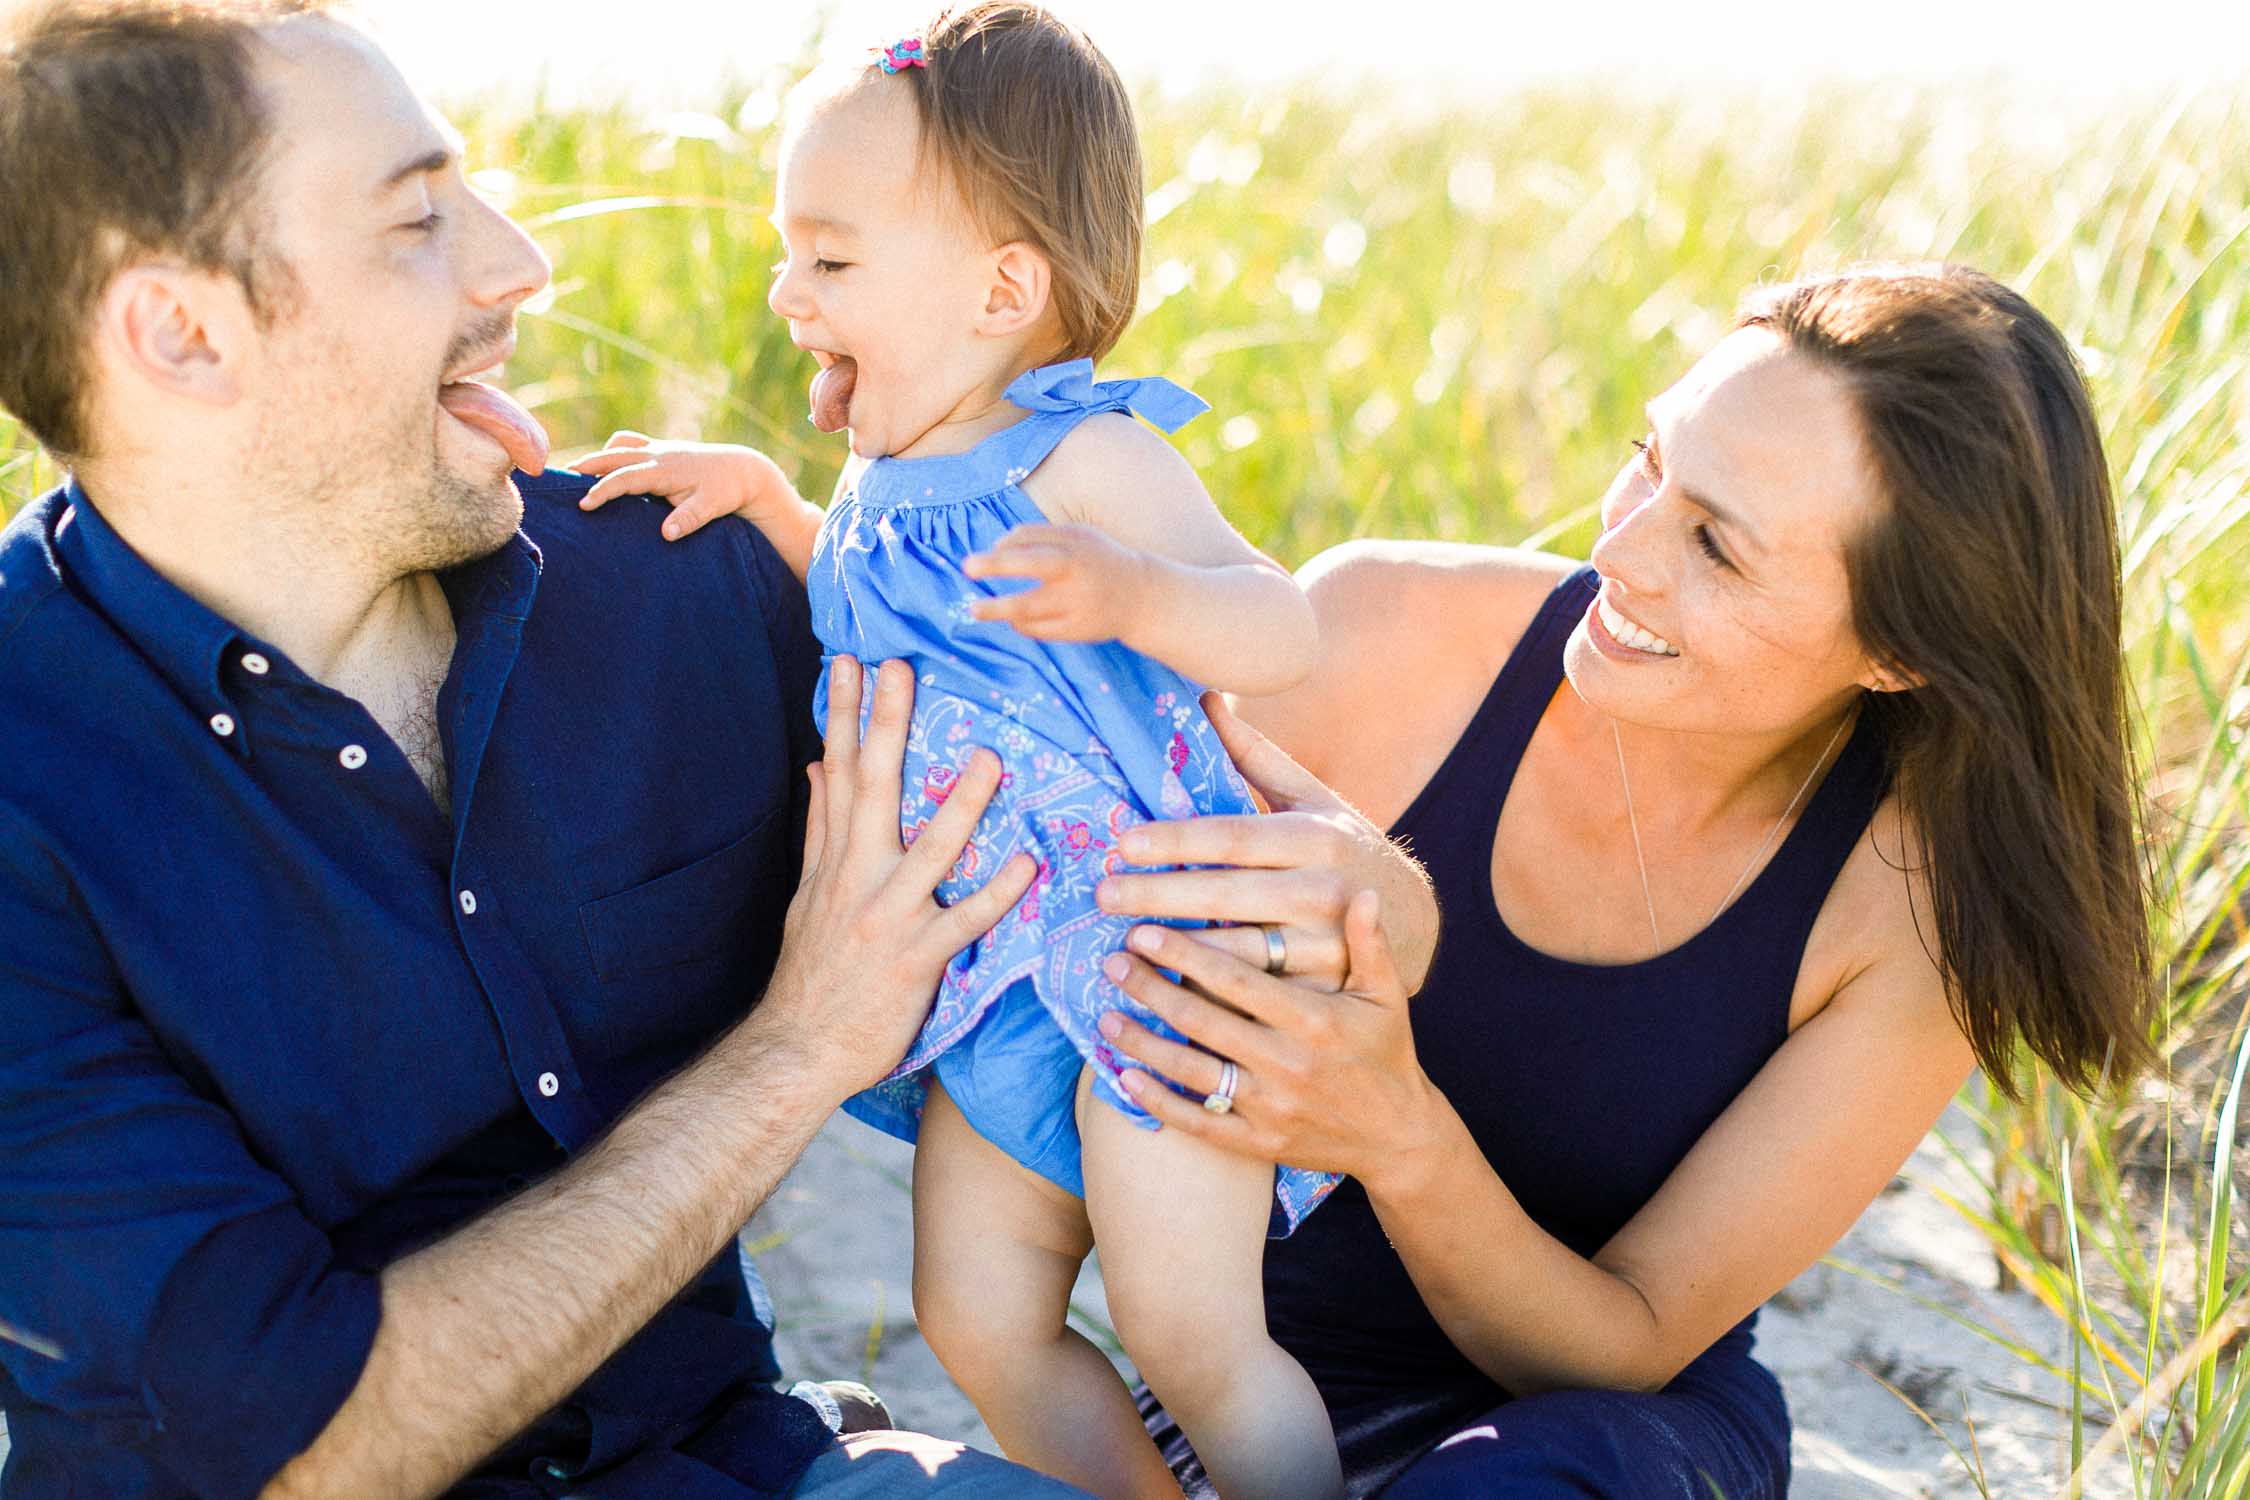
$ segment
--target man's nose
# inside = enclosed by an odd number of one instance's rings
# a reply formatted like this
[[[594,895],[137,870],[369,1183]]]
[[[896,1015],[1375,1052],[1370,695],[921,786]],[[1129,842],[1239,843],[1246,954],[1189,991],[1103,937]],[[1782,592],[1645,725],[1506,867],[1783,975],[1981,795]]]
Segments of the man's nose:
[[[552,266],[545,254],[523,229],[496,208],[479,203],[478,208],[485,220],[485,232],[480,238],[480,263],[473,277],[471,295],[480,305],[513,308],[544,290],[551,281]]]

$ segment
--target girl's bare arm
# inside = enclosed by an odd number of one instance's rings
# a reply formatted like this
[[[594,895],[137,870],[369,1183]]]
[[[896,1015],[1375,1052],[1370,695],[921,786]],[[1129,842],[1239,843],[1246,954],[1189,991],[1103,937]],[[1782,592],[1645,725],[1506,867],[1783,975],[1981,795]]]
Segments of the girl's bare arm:
[[[1035,586],[980,603],[978,618],[1005,621],[1041,639],[1117,640],[1204,685],[1247,694],[1279,693],[1310,672],[1318,642],[1311,604],[1284,569],[1249,543],[1228,523],[1193,472],[1162,437],[1122,414],[1101,414],[1081,424],[1022,486],[1055,525],[1019,527],[968,568],[974,577],[1030,579]]]

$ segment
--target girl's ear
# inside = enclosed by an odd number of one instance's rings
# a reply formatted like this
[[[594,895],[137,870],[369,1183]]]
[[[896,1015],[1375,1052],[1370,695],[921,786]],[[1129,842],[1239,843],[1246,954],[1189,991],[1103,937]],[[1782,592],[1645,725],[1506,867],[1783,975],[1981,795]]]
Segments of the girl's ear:
[[[991,251],[991,272],[987,290],[987,299],[978,322],[978,331],[987,337],[1004,338],[1018,336],[1036,327],[1047,315],[1051,304],[1052,270],[1046,254],[1026,242],[1012,241]]]

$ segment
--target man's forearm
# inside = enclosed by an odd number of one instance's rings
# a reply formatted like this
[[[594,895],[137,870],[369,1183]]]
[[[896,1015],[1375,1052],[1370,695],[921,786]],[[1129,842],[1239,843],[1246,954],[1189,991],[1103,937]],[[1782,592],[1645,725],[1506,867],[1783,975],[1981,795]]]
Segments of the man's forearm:
[[[319,1437],[265,1488],[267,1500],[348,1495],[435,1496],[585,1380],[726,1245],[795,1161],[844,1093],[759,1021],[759,1012],[619,1119],[605,1138],[567,1168],[383,1272],[380,1328],[358,1383]]]

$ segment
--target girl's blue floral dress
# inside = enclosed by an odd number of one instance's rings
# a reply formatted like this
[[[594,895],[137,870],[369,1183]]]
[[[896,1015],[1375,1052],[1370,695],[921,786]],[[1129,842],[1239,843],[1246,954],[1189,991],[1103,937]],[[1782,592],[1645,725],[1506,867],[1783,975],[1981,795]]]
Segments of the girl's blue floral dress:
[[[904,772],[901,826],[909,842],[930,821],[979,745],[993,749],[1003,765],[1002,785],[938,898],[949,903],[969,893],[1019,850],[1038,860],[1034,885],[995,930],[953,959],[920,1035],[892,1076],[844,1105],[853,1116],[911,1142],[933,1075],[979,1133],[1038,1174],[1083,1197],[1074,1098],[1079,1072],[1091,1064],[1097,1096],[1147,1129],[1157,1123],[1116,1084],[1120,1061],[1095,1028],[1102,1012],[1121,1009],[1163,1034],[1176,1035],[1100,972],[1134,922],[1098,908],[1094,886],[1122,863],[1113,851],[1119,834],[1143,820],[1256,811],[1201,707],[1196,684],[1118,643],[1048,643],[970,616],[971,601],[1025,588],[1026,580],[971,580],[961,566],[1017,525],[1046,522],[1019,485],[1074,428],[1096,412],[1134,412],[1168,432],[1209,408],[1166,379],[1094,382],[1090,360],[1027,371],[1004,394],[1031,414],[961,455],[872,461],[827,515],[808,576],[813,622],[828,657],[911,661],[918,679]],[[1270,1233],[1287,1235],[1336,1183],[1334,1175],[1278,1167]],[[815,696],[816,721],[825,725],[829,674],[824,667]]]

